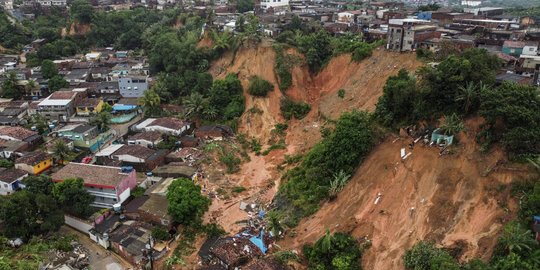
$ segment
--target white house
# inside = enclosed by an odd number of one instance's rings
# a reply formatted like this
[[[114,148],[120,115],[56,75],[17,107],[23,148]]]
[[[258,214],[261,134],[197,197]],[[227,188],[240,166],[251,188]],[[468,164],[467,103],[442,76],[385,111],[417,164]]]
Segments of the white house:
[[[22,183],[23,179],[28,176],[28,172],[22,170],[16,169],[4,169],[0,171],[0,195],[7,195],[11,194],[20,189],[26,187]]]
[[[536,56],[538,55],[538,45],[525,45],[522,52],[523,55]]]
[[[161,118],[150,118],[135,126],[136,131],[145,132],[157,131],[163,134],[171,135],[176,136],[180,136],[187,132],[191,127],[191,123],[183,121],[183,120],[171,117],[165,117]]]
[[[261,0],[261,8],[265,9],[272,8],[289,6],[289,0]]]

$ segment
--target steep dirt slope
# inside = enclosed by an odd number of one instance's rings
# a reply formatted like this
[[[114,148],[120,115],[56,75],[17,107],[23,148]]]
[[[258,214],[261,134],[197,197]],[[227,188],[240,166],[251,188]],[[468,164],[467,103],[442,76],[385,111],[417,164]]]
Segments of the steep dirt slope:
[[[475,140],[478,124],[470,122],[467,125],[467,134],[460,134],[460,143],[454,154],[439,156],[438,149],[417,144],[408,159],[401,161],[400,148],[406,148],[411,139],[389,138],[373,150],[335,201],[325,203],[315,215],[303,220],[295,230],[298,234],[293,238],[288,238],[278,243],[285,249],[300,249],[304,244],[316,241],[326,230],[348,232],[358,238],[366,238],[372,241],[372,246],[363,257],[363,269],[403,269],[402,254],[418,241],[424,239],[433,240],[446,246],[454,246],[462,248],[461,259],[465,260],[475,257],[488,258],[495,244],[496,238],[504,223],[508,221],[516,205],[509,198],[508,189],[499,188],[521,175],[525,175],[527,171],[507,167],[502,151],[494,150],[486,154],[480,154]],[[382,196],[377,205],[375,201],[379,192]]]

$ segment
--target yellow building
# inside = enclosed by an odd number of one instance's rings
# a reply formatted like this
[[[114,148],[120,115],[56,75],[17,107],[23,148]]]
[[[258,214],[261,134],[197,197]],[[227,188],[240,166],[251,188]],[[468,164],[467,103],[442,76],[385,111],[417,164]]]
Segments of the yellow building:
[[[76,106],[76,114],[82,116],[87,116],[91,115],[96,114],[102,111],[104,103],[102,99],[98,98],[86,98],[82,100]]]
[[[50,168],[53,164],[52,156],[43,152],[38,151],[19,158],[15,162],[15,168],[26,171],[31,174],[37,175]]]

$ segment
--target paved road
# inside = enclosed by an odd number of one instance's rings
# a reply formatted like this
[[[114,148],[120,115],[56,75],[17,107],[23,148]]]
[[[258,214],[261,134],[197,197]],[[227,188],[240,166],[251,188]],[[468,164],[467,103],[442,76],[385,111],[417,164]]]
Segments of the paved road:
[[[60,233],[71,234],[76,235],[80,244],[89,251],[89,264],[90,269],[94,270],[124,270],[133,269],[131,265],[124,260],[119,256],[111,251],[105,249],[93,241],[87,236],[72,228],[67,226],[62,226]]]

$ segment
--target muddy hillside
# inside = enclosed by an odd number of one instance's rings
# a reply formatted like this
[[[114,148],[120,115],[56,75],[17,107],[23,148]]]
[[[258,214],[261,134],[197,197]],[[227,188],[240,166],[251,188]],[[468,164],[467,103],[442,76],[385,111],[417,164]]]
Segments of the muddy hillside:
[[[495,244],[496,235],[500,233],[503,223],[511,217],[515,205],[510,202],[507,184],[523,171],[518,168],[508,168],[502,151],[495,149],[490,154],[481,154],[474,139],[479,129],[479,119],[466,123],[466,131],[459,135],[460,146],[451,154],[440,156],[437,149],[419,145],[411,150],[407,148],[410,139],[391,136],[375,148],[359,168],[346,187],[336,200],[324,204],[316,214],[301,221],[294,230],[294,237],[287,237],[278,243],[281,248],[300,251],[304,244],[313,242],[323,235],[325,230],[348,232],[358,238],[366,238],[372,241],[372,246],[363,257],[363,269],[403,269],[402,256],[405,250],[421,239],[430,239],[456,249],[463,260],[475,257],[486,257],[490,255]],[[292,69],[293,85],[283,93],[277,88],[277,80],[274,70],[276,54],[270,43],[254,47],[240,49],[236,54],[228,53],[214,63],[210,71],[214,77],[221,78],[232,72],[237,74],[246,90],[251,76],[257,75],[273,83],[276,87],[266,98],[255,98],[246,93],[246,111],[240,120],[239,131],[249,138],[256,138],[264,145],[269,145],[273,135],[271,131],[277,123],[285,122],[280,113],[280,99],[285,95],[295,100],[305,101],[311,105],[311,112],[303,120],[289,120],[286,138],[287,149],[273,151],[267,156],[250,155],[251,160],[243,164],[237,174],[226,176],[231,183],[248,187],[247,192],[235,200],[214,202],[211,208],[211,216],[228,231],[233,232],[239,228],[236,222],[246,218],[244,212],[238,209],[238,204],[242,201],[270,202],[279,187],[279,180],[283,172],[277,169],[287,155],[304,153],[320,140],[320,129],[327,119],[335,119],[343,112],[355,109],[373,111],[387,78],[395,74],[402,68],[413,71],[422,65],[413,54],[399,54],[376,49],[372,56],[358,63],[351,61],[350,55],[343,55],[332,59],[320,73],[311,76],[305,65],[299,64]],[[405,161],[401,160],[399,150],[404,147],[412,153]],[[345,96],[340,98],[337,93],[344,88]],[[291,49],[287,53],[296,54]]]

